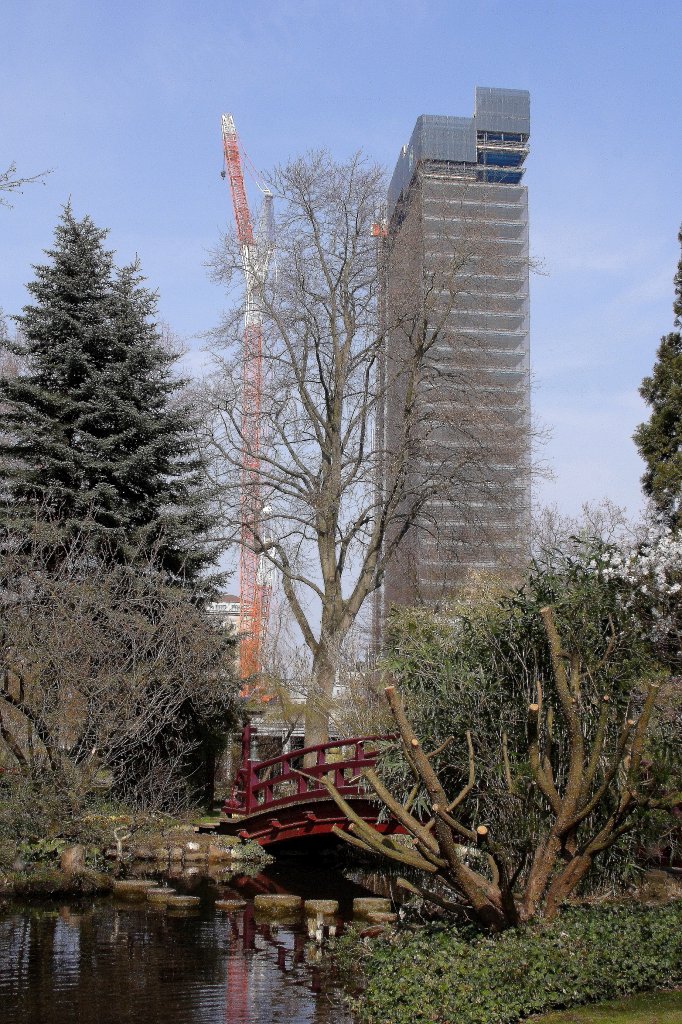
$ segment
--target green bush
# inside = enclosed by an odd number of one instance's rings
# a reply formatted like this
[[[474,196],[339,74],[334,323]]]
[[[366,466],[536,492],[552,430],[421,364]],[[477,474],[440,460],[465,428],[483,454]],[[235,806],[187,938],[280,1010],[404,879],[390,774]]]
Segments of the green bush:
[[[102,852],[115,843],[114,830],[118,827],[136,836],[140,843],[167,827],[178,824],[178,819],[152,812],[134,812],[123,805],[106,800],[96,793],[81,793],[60,785],[56,778],[47,772],[35,778],[27,778],[17,773],[0,781],[0,867],[9,868],[17,858],[28,864],[58,865],[62,850],[73,844],[82,844],[86,850],[86,864],[100,868]]]
[[[682,789],[682,691],[676,677],[670,680],[644,627],[607,571],[613,553],[611,545],[596,538],[572,537],[559,548],[548,548],[532,563],[521,586],[509,590],[492,579],[481,579],[468,594],[437,611],[427,607],[393,608],[387,625],[383,664],[396,681],[414,731],[426,749],[442,749],[433,762],[446,793],[455,796],[468,780],[469,766],[466,732],[470,729],[475,755],[475,783],[468,799],[458,808],[458,819],[471,830],[483,822],[514,864],[520,850],[537,848],[547,830],[547,804],[540,796],[528,754],[528,705],[538,699],[538,685],[544,685],[543,705],[556,723],[547,753],[559,791],[563,794],[570,755],[562,715],[554,686],[550,650],[539,610],[550,604],[564,649],[581,656],[579,711],[588,748],[595,738],[605,695],[611,709],[594,783],[600,784],[626,717],[638,717],[646,681],[662,683],[647,739],[647,774],[668,793]],[[580,891],[619,891],[636,881],[643,850],[678,852],[682,843],[680,824],[666,812],[634,815],[631,831],[597,858]],[[405,799],[413,788],[414,776],[401,752],[392,747],[381,760],[381,778],[395,796]],[[609,793],[579,828],[578,843],[601,828],[614,807]],[[430,818],[432,800],[422,786],[413,803],[416,812]],[[509,793],[501,738],[505,737],[514,791]]]
[[[375,942],[365,951],[363,963],[364,992],[352,1001],[360,1024],[503,1024],[553,1009],[613,998],[638,991],[682,985],[682,902],[656,908],[620,906],[567,910],[550,926],[508,931],[494,937],[475,936],[469,941],[454,929],[434,928]],[[358,935],[351,935],[339,941],[340,962],[354,960],[354,974],[357,979]]]

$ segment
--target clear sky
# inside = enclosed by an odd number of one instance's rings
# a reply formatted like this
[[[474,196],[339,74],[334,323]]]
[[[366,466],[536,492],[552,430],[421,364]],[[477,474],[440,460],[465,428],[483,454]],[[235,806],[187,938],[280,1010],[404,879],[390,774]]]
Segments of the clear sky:
[[[15,160],[23,176],[53,167],[45,186],[29,186],[10,211],[0,207],[0,307],[15,314],[28,298],[23,287],[48,244],[62,204],[71,196],[75,211],[110,229],[109,243],[123,263],[137,252],[152,286],[159,289],[162,317],[197,349],[193,366],[201,362],[199,334],[216,324],[224,299],[202,266],[231,210],[222,168],[219,114],[231,110],[253,164],[264,169],[310,148],[325,146],[340,157],[360,148],[391,169],[419,113],[472,115],[475,84],[531,90],[531,152],[526,179],[530,192],[532,254],[545,268],[532,282],[531,310],[535,416],[554,432],[544,452],[556,476],[536,489],[536,498],[574,513],[583,501],[608,497],[636,511],[642,467],[629,436],[646,413],[636,389],[652,364],[660,335],[672,328],[673,273],[679,256],[676,234],[682,218],[681,44],[682,4],[668,0],[299,0],[3,0],[0,11],[1,58],[0,169]]]

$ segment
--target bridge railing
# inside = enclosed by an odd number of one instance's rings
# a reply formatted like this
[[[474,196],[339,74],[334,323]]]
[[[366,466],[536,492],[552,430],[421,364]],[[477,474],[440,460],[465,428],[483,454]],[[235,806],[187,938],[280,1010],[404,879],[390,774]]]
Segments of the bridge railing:
[[[340,793],[346,796],[359,796],[367,791],[361,775],[363,769],[375,766],[379,752],[377,744],[394,738],[386,735],[371,735],[338,740],[292,751],[264,761],[255,761],[250,759],[250,745],[251,733],[247,726],[243,740],[242,763],[236,777],[232,798],[225,803],[225,811],[244,815],[271,808],[276,808],[303,801],[318,793],[326,792],[320,779],[327,776]]]

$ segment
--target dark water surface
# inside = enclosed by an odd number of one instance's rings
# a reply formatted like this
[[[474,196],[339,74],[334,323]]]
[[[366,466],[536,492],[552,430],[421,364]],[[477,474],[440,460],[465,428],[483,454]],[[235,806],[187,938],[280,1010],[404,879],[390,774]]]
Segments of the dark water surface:
[[[340,899],[342,916],[349,917],[353,896],[368,893],[367,885],[345,879],[335,870],[311,859],[293,864],[277,864],[256,877],[222,875],[211,880],[187,876],[171,882],[180,891],[193,891],[203,899],[198,912],[172,912],[147,903],[126,903],[105,899],[10,905],[0,912],[0,1022],[6,1024],[191,1024],[350,1024],[351,1020],[338,993],[320,968],[326,954],[309,938],[305,921],[284,925],[269,924],[254,916],[252,898],[259,891],[288,891],[307,897]],[[249,901],[246,910],[231,914],[215,911],[214,900],[238,894]]]

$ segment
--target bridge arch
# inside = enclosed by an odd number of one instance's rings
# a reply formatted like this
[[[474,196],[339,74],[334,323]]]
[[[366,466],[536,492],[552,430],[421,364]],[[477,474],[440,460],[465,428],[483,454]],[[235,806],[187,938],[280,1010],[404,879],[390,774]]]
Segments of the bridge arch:
[[[362,775],[363,769],[376,766],[381,743],[394,738],[386,735],[371,735],[347,738],[291,751],[263,761],[252,760],[251,753],[254,730],[252,726],[245,726],[242,735],[242,757],[231,796],[224,802],[223,811],[228,819],[221,824],[220,831],[254,841],[265,847],[293,840],[302,840],[331,833],[335,828],[348,832],[348,820],[329,795],[321,780],[328,777],[337,790],[361,817],[385,833],[399,833],[403,829],[393,820],[377,822],[381,807],[366,785]]]

